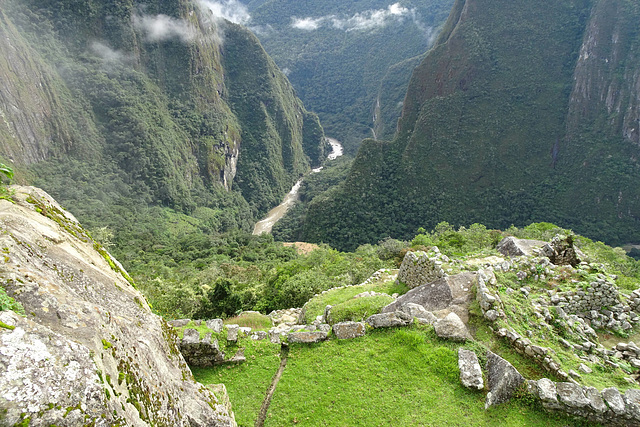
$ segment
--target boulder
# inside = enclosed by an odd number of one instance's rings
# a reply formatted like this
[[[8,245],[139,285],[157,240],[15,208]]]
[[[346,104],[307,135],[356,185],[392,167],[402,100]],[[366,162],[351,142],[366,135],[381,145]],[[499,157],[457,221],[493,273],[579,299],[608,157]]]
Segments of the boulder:
[[[234,363],[236,364],[243,363],[247,360],[244,354],[245,349],[244,348],[240,348],[232,358],[227,361],[229,363]]]
[[[400,311],[395,312],[375,314],[366,319],[366,322],[374,328],[386,328],[391,327],[406,326],[410,324],[413,319],[405,313]]]
[[[333,325],[333,332],[337,339],[350,339],[358,337],[364,336],[366,331],[365,324],[362,322],[342,322]]]
[[[498,404],[504,403],[510,400],[521,385],[525,380],[523,376],[507,361],[492,352],[487,352],[487,363],[486,368],[489,391],[486,397],[485,408]]]
[[[455,341],[465,341],[472,338],[467,328],[458,315],[452,312],[444,318],[435,323],[435,331],[438,337]]]
[[[572,408],[582,408],[589,405],[590,401],[585,395],[581,386],[577,384],[569,382],[558,382],[556,386],[559,401]]]
[[[77,221],[40,189],[14,186],[16,202],[0,200],[0,247],[4,248],[0,278],[6,291],[25,307],[28,318],[9,311],[0,311],[0,320],[12,328],[0,327],[0,415],[2,425],[21,424],[20,419],[30,418],[30,425],[167,425],[185,427],[234,425],[233,418],[212,392],[195,381],[180,351],[176,333],[163,319],[152,313],[143,295],[136,289],[124,268],[99,243],[95,242]]]
[[[640,390],[636,389],[627,389],[624,395],[624,400],[626,404],[626,411],[628,415],[632,417],[632,418],[636,423],[640,422]]]
[[[602,396],[604,400],[609,407],[615,414],[620,415],[625,414],[626,406],[624,400],[618,389],[614,387],[609,388],[602,389]]]
[[[433,317],[435,320],[435,316],[429,311],[428,311],[421,305],[413,303],[408,303],[400,307],[400,311],[402,311],[412,317],[419,318],[429,319]]]
[[[306,331],[300,331],[288,334],[287,339],[288,343],[315,343],[323,341],[327,339],[328,333],[321,331],[314,331],[310,332]]]
[[[555,408],[559,408],[557,396],[557,391],[555,383],[549,379],[545,378],[539,379],[536,384],[536,390],[537,394],[545,407]]]
[[[592,387],[584,387],[583,390],[585,395],[589,401],[589,405],[593,411],[599,414],[602,414],[606,412],[608,408],[604,401],[600,392],[596,388]]]
[[[265,340],[268,336],[267,332],[263,331],[256,331],[251,334],[251,338],[254,340]]]
[[[433,282],[419,286],[409,291],[405,294],[401,296],[395,301],[381,309],[382,313],[390,313],[400,309],[405,305],[409,303],[420,305],[427,311],[433,311],[447,308],[453,300],[453,295],[446,278],[442,278]]]
[[[207,328],[211,329],[214,333],[218,333],[222,332],[223,327],[223,323],[222,319],[211,319],[206,321],[206,324]]]
[[[519,256],[532,256],[535,248],[540,248],[546,244],[546,242],[542,241],[526,239],[521,239],[511,236],[505,238],[499,242],[496,249],[503,255],[512,257]]]
[[[482,372],[477,356],[473,351],[466,350],[461,348],[458,352],[459,357],[458,362],[460,373],[460,378],[461,382],[465,387],[478,390],[482,390],[484,387]]]

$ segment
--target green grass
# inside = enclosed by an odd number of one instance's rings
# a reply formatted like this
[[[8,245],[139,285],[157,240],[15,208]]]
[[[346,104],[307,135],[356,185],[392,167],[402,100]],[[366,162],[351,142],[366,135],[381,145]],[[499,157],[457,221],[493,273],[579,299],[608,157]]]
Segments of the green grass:
[[[363,297],[349,300],[332,307],[329,316],[328,323],[332,325],[340,322],[349,321],[361,321],[374,314],[380,313],[381,309],[395,300],[392,297],[387,295],[377,295],[369,297]]]
[[[253,426],[270,383],[277,370],[280,363],[280,346],[272,344],[267,340],[258,341],[246,340],[241,343],[245,348],[246,363],[236,365],[226,365],[204,368],[192,367],[192,372],[196,380],[204,384],[213,384],[224,383],[228,392],[238,426]]]
[[[419,426],[526,426],[575,425],[570,419],[547,414],[539,409],[526,406],[523,402],[515,401],[484,411],[485,393],[466,390],[460,385],[457,358],[458,345],[438,340],[431,328],[412,327],[403,329],[377,330],[358,340],[332,340],[321,344],[291,347],[287,366],[274,395],[267,417],[266,426],[282,426],[295,424],[311,426]]]
[[[393,281],[386,282],[378,282],[353,286],[332,290],[312,298],[306,305],[305,319],[307,323],[311,323],[317,316],[323,314],[324,310],[327,305],[332,305],[334,306],[349,300],[359,293],[373,291],[381,293],[385,293],[391,295],[395,293],[402,295],[408,291],[407,285],[397,284]]]
[[[249,327],[253,330],[267,330],[271,328],[273,324],[269,316],[264,315],[256,312],[250,312],[246,313],[242,313],[241,315],[229,318],[223,321],[224,324],[237,324],[241,327]]]

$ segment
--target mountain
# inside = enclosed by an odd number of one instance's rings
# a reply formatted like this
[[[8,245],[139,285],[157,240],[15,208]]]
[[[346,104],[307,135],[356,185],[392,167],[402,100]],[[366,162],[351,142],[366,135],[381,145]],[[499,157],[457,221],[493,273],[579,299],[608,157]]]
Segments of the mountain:
[[[254,217],[276,205],[297,179],[324,158],[325,141],[317,116],[306,111],[288,81],[249,31],[213,15],[210,2],[181,0],[161,1],[5,1],[0,11],[0,139],[0,157],[15,168],[22,180],[37,183],[91,224],[100,218],[129,216],[148,206],[160,206],[191,214],[198,208],[209,209],[217,228],[249,227]]]
[[[420,227],[431,228],[442,221],[464,226],[478,221],[494,228],[545,220],[573,228],[579,233],[615,244],[640,240],[639,148],[640,138],[640,29],[636,24],[640,15],[640,4],[625,0],[603,1],[530,2],[493,0],[484,1],[458,0],[435,44],[412,74],[397,132],[392,142],[364,140],[345,184],[313,201],[306,216],[305,238],[347,248],[388,236],[406,237]]]
[[[348,2],[333,0],[314,1],[268,0],[264,1],[245,1],[246,8],[242,15],[237,11],[228,15],[243,16],[242,22],[255,32],[267,51],[286,74],[307,108],[318,114],[327,134],[342,141],[348,154],[355,153],[362,138],[372,137],[372,128],[378,138],[389,138],[393,136],[401,109],[401,99],[392,99],[381,107],[385,114],[381,114],[375,107],[388,98],[380,95],[390,88],[401,97],[405,93],[411,72],[416,62],[391,69],[398,64],[423,54],[432,43],[450,10],[454,0],[403,1],[377,0],[357,0]]]

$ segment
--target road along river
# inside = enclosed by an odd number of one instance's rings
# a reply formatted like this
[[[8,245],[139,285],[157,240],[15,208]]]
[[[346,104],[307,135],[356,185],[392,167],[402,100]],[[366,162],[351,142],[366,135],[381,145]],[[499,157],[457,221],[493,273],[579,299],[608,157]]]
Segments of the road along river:
[[[272,228],[286,213],[291,206],[300,198],[298,193],[304,178],[297,181],[290,191],[285,197],[282,203],[271,210],[267,215],[267,216],[255,224],[253,232],[253,235],[258,235],[271,232]],[[326,138],[332,148],[331,152],[328,156],[328,160],[333,160],[343,155],[343,147],[340,142],[332,138]],[[322,167],[313,169],[311,173],[315,173],[321,171]]]

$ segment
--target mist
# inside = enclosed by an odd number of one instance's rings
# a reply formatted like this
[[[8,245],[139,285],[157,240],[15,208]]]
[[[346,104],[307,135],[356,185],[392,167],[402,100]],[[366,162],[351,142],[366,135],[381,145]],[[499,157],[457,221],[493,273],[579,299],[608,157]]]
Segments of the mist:
[[[143,32],[144,36],[147,41],[155,42],[178,38],[185,42],[191,41],[196,35],[196,29],[186,21],[174,18],[161,14],[153,16],[151,15],[139,15],[137,14],[133,16],[133,23],[135,28]]]
[[[198,0],[201,6],[211,11],[214,17],[221,18],[237,24],[245,25],[249,23],[251,19],[251,17],[246,6],[237,0],[224,0],[220,1],[206,0]]]

